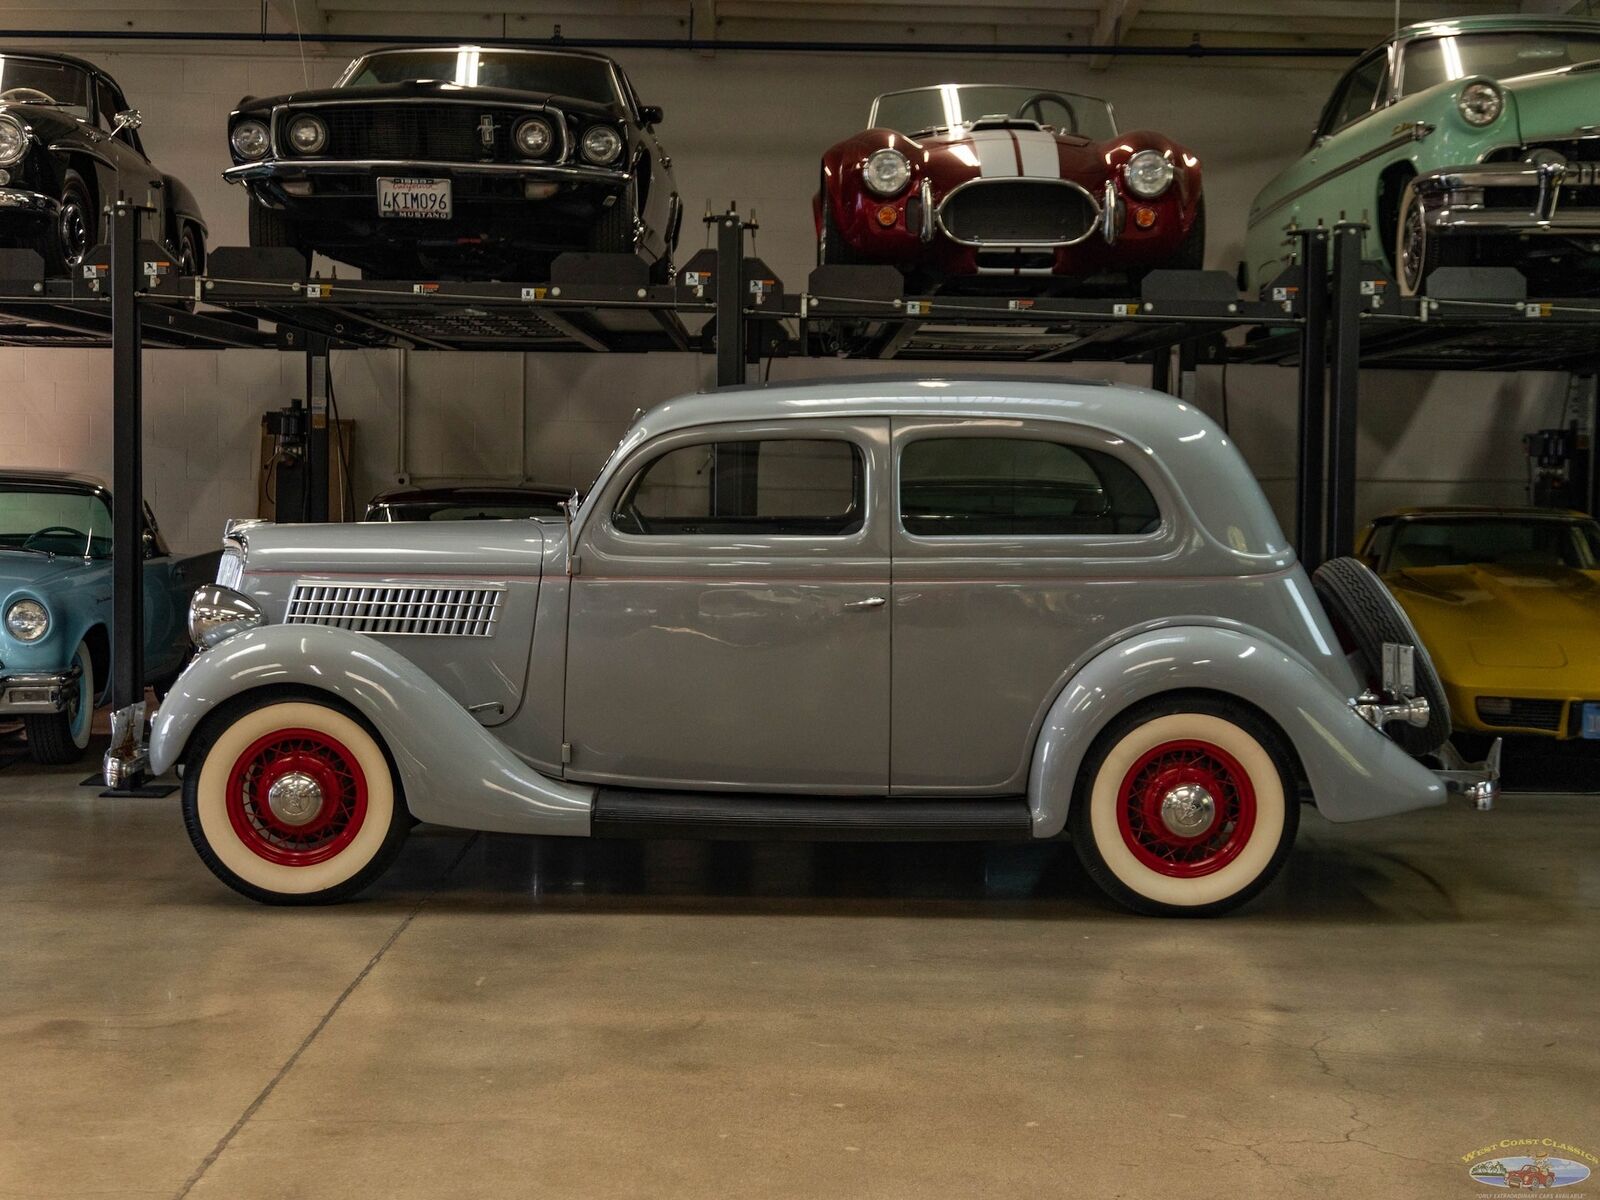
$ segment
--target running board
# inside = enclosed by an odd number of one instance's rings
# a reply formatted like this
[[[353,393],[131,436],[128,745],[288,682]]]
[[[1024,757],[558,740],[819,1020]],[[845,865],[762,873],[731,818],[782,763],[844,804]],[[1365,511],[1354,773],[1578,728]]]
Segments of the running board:
[[[781,841],[982,841],[1030,839],[1032,830],[1031,814],[1024,797],[1008,796],[977,800],[897,800],[885,797],[823,797],[776,794],[707,793],[598,788],[591,818],[592,837]]]

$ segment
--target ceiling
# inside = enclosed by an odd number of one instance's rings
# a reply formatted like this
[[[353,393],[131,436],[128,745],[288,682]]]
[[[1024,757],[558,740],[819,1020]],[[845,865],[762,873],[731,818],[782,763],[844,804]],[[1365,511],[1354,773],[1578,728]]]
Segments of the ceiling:
[[[1296,51],[1353,51],[1381,41],[1400,22],[1516,10],[1519,0],[1336,0],[990,0],[442,0],[122,0],[7,0],[0,14],[4,30],[115,31],[119,32],[206,31],[239,35],[301,31],[307,38],[408,36],[546,38],[558,29],[565,37],[721,41],[807,41],[896,45],[1038,45],[1041,49],[1085,46],[1233,48]],[[1521,0],[1525,11],[1557,12],[1600,5],[1599,0]],[[1115,59],[1099,54],[1093,65],[1107,68]]]

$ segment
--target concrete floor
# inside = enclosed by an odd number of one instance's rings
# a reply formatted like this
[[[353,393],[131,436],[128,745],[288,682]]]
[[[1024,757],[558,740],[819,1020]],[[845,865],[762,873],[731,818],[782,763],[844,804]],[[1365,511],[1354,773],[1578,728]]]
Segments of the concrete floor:
[[[324,1198],[641,1197],[1464,1197],[1488,1190],[1468,1180],[1461,1156],[1505,1137],[1549,1137],[1600,1153],[1600,806],[1592,796],[1515,795],[1487,816],[1456,808],[1337,828],[1309,812],[1285,877],[1245,912],[1207,923],[1138,919],[1107,909],[1088,889],[1066,847],[880,847],[563,843],[418,830],[395,871],[362,901],[327,910],[266,910],[228,893],[194,858],[172,800],[103,800],[78,784],[87,767],[50,772],[15,763],[0,773],[0,1197]]]

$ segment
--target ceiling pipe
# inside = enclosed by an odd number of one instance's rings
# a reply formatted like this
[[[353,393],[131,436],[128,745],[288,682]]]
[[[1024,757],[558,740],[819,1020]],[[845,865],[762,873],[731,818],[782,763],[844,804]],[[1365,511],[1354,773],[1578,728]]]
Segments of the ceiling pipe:
[[[1354,59],[1368,47],[1279,47],[1098,45],[1042,45],[1034,43],[910,43],[681,38],[484,38],[458,39],[486,47],[511,47],[613,50],[670,50],[695,52],[842,53],[947,57],[972,56],[1190,58],[1309,58]],[[135,30],[0,29],[0,40],[203,42],[254,44],[265,43],[295,43],[301,39],[296,33],[265,33]],[[317,33],[304,40],[330,44],[434,46],[453,43],[453,39],[412,35],[352,34]]]

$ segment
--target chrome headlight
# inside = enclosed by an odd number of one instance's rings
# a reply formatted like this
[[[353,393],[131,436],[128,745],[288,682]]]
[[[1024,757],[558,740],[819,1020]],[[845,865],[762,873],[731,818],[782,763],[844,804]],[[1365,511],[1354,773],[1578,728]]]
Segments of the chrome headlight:
[[[303,115],[295,118],[289,125],[287,133],[290,143],[297,152],[308,155],[321,151],[327,143],[327,129],[323,122],[315,116]]]
[[[1170,160],[1161,152],[1151,149],[1144,149],[1131,156],[1124,168],[1124,176],[1128,187],[1135,195],[1145,199],[1153,199],[1165,192],[1174,178],[1175,170]]]
[[[197,589],[191,600],[188,619],[188,629],[191,641],[198,651],[209,649],[238,634],[261,625],[265,619],[262,610],[246,596],[230,588],[212,584]]]
[[[1492,83],[1480,81],[1466,85],[1457,99],[1458,110],[1465,121],[1475,127],[1483,127],[1491,124],[1498,119],[1504,108],[1504,97],[1502,91]]]
[[[5,627],[12,637],[21,642],[31,643],[43,638],[50,628],[50,615],[44,605],[35,600],[24,598],[13,603],[6,612],[4,619]]]
[[[266,156],[270,148],[270,135],[266,125],[261,120],[247,119],[236,124],[230,132],[230,142],[235,152],[242,158],[248,160],[257,160]]]
[[[881,149],[870,155],[863,168],[863,179],[867,188],[875,194],[884,197],[893,196],[904,190],[911,178],[910,165],[905,155],[896,149]]]
[[[22,123],[8,114],[0,114],[0,165],[9,166],[18,162],[27,154],[28,144],[28,134]]]
[[[583,135],[581,146],[583,157],[591,163],[605,165],[615,161],[622,152],[623,144],[621,136],[609,126],[596,125],[590,127]]]
[[[513,136],[517,151],[528,157],[542,157],[549,151],[554,142],[554,132],[549,122],[539,117],[530,117],[517,125]]]

